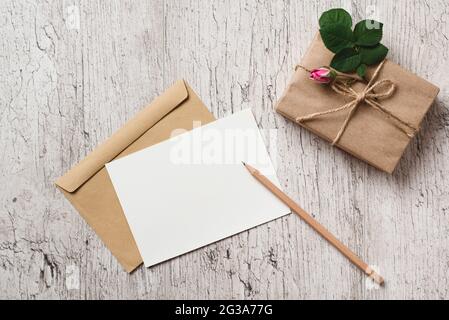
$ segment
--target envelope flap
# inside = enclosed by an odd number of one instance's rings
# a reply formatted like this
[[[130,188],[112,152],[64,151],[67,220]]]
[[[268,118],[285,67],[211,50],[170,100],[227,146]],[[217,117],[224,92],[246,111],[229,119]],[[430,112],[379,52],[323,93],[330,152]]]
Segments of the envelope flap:
[[[141,111],[108,139],[99,146],[65,174],[56,181],[56,185],[68,192],[74,192],[79,188],[94,175],[103,168],[105,164],[111,161],[131,144],[157,123],[164,117],[188,98],[188,91],[183,80],[179,80],[171,87],[148,106]]]

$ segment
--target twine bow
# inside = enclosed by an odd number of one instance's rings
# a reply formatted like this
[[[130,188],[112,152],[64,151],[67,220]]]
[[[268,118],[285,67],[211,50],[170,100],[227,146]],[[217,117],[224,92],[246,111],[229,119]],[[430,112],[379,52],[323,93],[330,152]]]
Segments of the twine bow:
[[[392,81],[387,79],[376,81],[381,69],[384,66],[386,59],[381,63],[380,63],[373,76],[365,88],[362,92],[356,92],[351,86],[352,82],[345,81],[341,79],[349,79],[344,75],[340,75],[332,82],[331,87],[335,92],[345,97],[351,98],[351,101],[342,106],[327,111],[314,113],[306,116],[298,117],[296,120],[299,124],[322,116],[350,109],[350,110],[344,122],[332,144],[335,145],[339,142],[353,116],[363,102],[364,103],[378,111],[394,122],[397,128],[404,132],[408,137],[412,138],[419,131],[411,124],[402,120],[383,107],[378,101],[384,99],[391,97],[394,93],[396,89],[396,84]],[[412,133],[405,130],[404,127],[408,128]],[[308,70],[301,66],[297,66],[303,69]]]

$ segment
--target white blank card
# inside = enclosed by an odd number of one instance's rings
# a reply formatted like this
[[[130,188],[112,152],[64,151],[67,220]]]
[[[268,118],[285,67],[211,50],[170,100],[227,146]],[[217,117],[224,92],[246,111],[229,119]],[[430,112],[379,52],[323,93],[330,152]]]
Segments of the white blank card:
[[[248,109],[185,133],[180,134],[168,140],[107,164],[106,167],[146,267],[151,266],[270,221],[290,213],[290,209],[250,175],[241,162],[247,162],[259,170],[279,186],[274,169],[251,111]]]

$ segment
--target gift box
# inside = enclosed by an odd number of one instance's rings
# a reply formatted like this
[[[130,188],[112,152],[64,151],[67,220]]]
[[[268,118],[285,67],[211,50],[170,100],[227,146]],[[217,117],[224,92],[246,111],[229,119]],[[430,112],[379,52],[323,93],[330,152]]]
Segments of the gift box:
[[[313,69],[325,66],[329,66],[334,54],[326,48],[319,33],[317,35],[303,58],[292,79],[276,106],[277,112],[354,156],[385,172],[392,173],[410,142],[419,130],[421,122],[432,105],[439,92],[439,88],[425,80],[415,75],[389,60],[385,60],[381,64],[368,67],[366,74],[367,82],[359,81],[338,86],[320,85],[310,80],[308,69]]]

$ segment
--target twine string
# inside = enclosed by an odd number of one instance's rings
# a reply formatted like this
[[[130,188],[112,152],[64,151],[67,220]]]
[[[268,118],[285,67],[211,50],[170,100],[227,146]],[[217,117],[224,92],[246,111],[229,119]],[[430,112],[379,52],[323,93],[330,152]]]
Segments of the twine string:
[[[397,128],[411,138],[419,131],[411,124],[397,117],[378,102],[378,100],[386,99],[392,96],[396,89],[396,84],[387,79],[376,81],[383,66],[386,60],[384,60],[378,67],[363,91],[357,93],[351,86],[353,82],[347,81],[349,75],[339,74],[336,79],[332,82],[331,87],[333,91],[345,97],[353,99],[342,106],[325,111],[315,113],[297,118],[296,120],[299,124],[322,116],[350,109],[350,110],[345,120],[333,142],[332,145],[336,145],[340,140],[347,128],[352,118],[362,103],[364,103],[381,113],[393,122]],[[310,73],[310,70],[302,66],[298,65],[295,70],[299,68]],[[408,132],[404,127],[408,128],[412,133]]]

